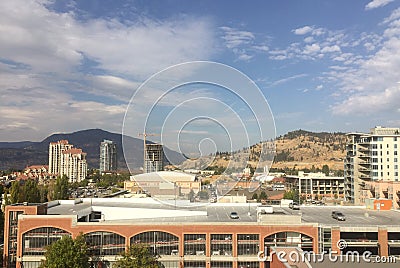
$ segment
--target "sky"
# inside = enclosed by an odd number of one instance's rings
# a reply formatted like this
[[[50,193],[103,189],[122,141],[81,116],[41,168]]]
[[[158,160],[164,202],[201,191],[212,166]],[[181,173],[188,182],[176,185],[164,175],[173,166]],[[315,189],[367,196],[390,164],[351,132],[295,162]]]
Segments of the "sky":
[[[133,137],[142,131],[142,118],[152,118],[153,126],[145,126],[144,131],[157,132],[167,122],[182,122],[179,126],[169,128],[168,133],[177,132],[190,138],[196,137],[196,144],[203,143],[214,146],[207,137],[212,129],[220,136],[226,135],[234,140],[254,131],[246,124],[255,118],[266,129],[276,128],[276,136],[298,129],[334,132],[367,131],[374,126],[400,127],[400,2],[396,0],[320,0],[218,1],[151,1],[95,0],[75,1],[25,0],[1,0],[0,6],[0,141],[39,141],[54,133],[63,133],[92,128],[98,128],[119,133],[125,132]],[[157,86],[139,90],[142,84],[167,68],[192,61],[215,62],[233,68],[255,83],[247,89],[243,85],[241,95],[252,94],[250,103],[224,85],[194,84],[178,87],[161,98],[160,79]],[[201,72],[189,64],[185,70],[180,70],[167,78],[185,81]],[[145,105],[153,104],[159,100],[150,113],[144,110]],[[270,133],[265,136],[255,135],[254,140],[270,138]],[[232,85],[237,81],[230,76],[225,82]],[[186,116],[192,113],[198,119],[191,121]],[[218,77],[220,73],[214,74],[211,67],[208,75]],[[176,114],[172,119],[168,117],[173,110]],[[219,119],[213,121],[207,115]],[[234,137],[237,130],[241,133]]]

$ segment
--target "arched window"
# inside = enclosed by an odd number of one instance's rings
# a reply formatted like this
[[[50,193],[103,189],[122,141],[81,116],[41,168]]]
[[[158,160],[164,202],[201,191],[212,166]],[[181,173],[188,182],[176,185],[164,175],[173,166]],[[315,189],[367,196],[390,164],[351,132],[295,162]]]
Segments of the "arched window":
[[[175,255],[180,256],[179,251],[179,238],[172,234],[164,232],[158,231],[148,231],[150,232],[145,232],[138,234],[134,236],[130,239],[130,244],[140,243],[147,245],[152,253],[156,255]]]
[[[271,235],[264,238],[264,245],[267,250],[267,254],[269,254],[270,248],[271,247],[298,247],[305,251],[312,251],[313,249],[313,240],[310,236],[297,232],[278,232],[280,233],[275,233]]]
[[[85,240],[88,247],[89,253],[92,257],[93,256],[118,255],[125,250],[125,238],[118,234],[111,232],[100,231],[98,232],[93,232],[85,234]]]
[[[50,227],[40,227],[42,228],[37,228],[29,231],[23,234],[23,256],[30,255],[43,255],[46,251],[45,247],[60,239],[65,235],[72,236],[69,232],[58,228]]]

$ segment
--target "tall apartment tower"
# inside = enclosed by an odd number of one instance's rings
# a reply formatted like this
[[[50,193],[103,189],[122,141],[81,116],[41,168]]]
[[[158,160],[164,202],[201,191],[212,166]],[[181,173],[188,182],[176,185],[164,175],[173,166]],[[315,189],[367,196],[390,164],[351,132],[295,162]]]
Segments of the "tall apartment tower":
[[[163,148],[161,144],[146,144],[144,150],[145,150],[144,155],[145,159],[144,160],[144,173],[147,173],[161,171],[163,170]]]
[[[62,176],[65,175],[68,177],[70,182],[79,182],[86,178],[87,174],[87,169],[86,154],[81,149],[75,148],[66,140],[61,140],[57,142],[51,142],[49,145],[49,172],[50,174]]]
[[[62,152],[61,171],[60,176],[66,175],[69,179],[69,182],[72,183],[76,182],[80,182],[86,178],[87,174],[87,169],[86,154],[80,149],[76,148],[72,148]]]
[[[70,149],[74,146],[71,144],[69,144],[68,140],[62,140],[55,142],[51,142],[49,145],[49,173],[52,174],[56,175],[61,174],[61,170],[62,152]]]
[[[104,140],[100,145],[100,165],[99,170],[100,168],[100,173],[102,173],[106,171],[116,171],[117,169],[117,144],[112,141],[108,140]]]
[[[363,191],[371,190],[366,187],[370,187],[371,183],[380,181],[387,182],[397,182],[399,179],[399,171],[398,167],[399,159],[400,133],[400,128],[388,128],[377,126],[368,133],[347,133],[348,140],[346,146],[346,157],[344,163],[345,195],[345,199],[350,202],[356,204],[363,204],[362,196],[364,196]]]

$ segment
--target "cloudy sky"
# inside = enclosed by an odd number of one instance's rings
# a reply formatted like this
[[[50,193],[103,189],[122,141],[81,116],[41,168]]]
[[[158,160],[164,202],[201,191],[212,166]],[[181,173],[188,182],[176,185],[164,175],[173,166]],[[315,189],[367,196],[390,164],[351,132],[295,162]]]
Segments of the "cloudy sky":
[[[313,0],[290,1],[286,0],[253,1],[249,4],[242,1],[119,1],[107,0],[63,1],[29,0],[1,0],[0,7],[0,141],[41,140],[52,133],[67,132],[91,128],[100,128],[121,134],[125,113],[132,95],[142,83],[152,75],[172,65],[190,61],[214,61],[234,67],[245,74],[256,83],[268,102],[275,119],[277,135],[299,128],[314,131],[367,131],[375,125],[400,127],[400,0]],[[194,88],[175,92],[176,96],[194,91],[196,97],[206,96],[212,98],[213,89]],[[227,104],[239,117],[241,110]],[[185,129],[189,134],[193,129]]]

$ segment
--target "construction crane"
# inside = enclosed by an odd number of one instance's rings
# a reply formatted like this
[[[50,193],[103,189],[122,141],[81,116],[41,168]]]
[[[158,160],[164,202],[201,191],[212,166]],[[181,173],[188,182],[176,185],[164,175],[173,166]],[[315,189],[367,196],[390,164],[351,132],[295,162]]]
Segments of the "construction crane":
[[[143,170],[145,174],[146,158],[146,137],[149,136],[158,136],[161,134],[150,133],[142,132],[144,133],[139,133],[138,136],[143,136],[144,147],[143,148]]]

